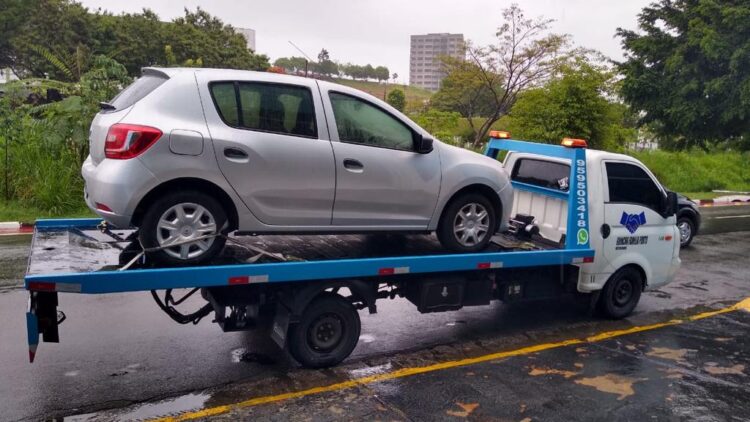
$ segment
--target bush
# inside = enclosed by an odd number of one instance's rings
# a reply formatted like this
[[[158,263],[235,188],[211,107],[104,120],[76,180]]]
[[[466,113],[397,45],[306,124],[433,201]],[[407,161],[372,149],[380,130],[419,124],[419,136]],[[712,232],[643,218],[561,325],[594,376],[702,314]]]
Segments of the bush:
[[[707,153],[701,150],[696,150],[677,152],[670,152],[659,150],[654,151],[632,152],[627,153],[642,161],[653,172],[660,182],[671,190],[679,192],[705,192],[717,189],[746,191],[750,190],[750,153],[728,152],[715,152]]]

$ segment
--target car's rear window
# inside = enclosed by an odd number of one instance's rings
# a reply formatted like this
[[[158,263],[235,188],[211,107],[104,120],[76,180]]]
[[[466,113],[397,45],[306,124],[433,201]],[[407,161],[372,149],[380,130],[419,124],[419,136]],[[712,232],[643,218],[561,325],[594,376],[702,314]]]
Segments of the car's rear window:
[[[534,159],[522,158],[516,162],[511,175],[511,179],[515,181],[552,189],[564,191],[568,191],[569,185],[570,166],[566,164]]]
[[[109,103],[117,110],[121,110],[129,107],[142,99],[169,79],[165,76],[147,74],[139,78],[121,92],[113,99]]]

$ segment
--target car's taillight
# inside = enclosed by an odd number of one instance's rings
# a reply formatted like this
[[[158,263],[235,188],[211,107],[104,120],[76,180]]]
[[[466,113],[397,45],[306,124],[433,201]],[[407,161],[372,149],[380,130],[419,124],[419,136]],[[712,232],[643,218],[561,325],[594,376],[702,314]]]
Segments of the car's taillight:
[[[139,155],[145,151],[157,141],[162,135],[162,131],[152,127],[128,124],[116,124],[111,126],[107,134],[105,145],[105,157],[112,159],[127,159],[135,157]]]

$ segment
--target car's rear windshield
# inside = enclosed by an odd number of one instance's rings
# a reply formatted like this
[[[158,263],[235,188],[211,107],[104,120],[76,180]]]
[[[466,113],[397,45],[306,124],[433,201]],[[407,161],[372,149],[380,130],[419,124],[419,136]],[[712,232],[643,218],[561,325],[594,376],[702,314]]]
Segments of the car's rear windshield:
[[[147,74],[139,78],[121,92],[113,99],[109,103],[117,110],[121,110],[129,107],[137,102],[168,80],[166,76],[151,74]]]

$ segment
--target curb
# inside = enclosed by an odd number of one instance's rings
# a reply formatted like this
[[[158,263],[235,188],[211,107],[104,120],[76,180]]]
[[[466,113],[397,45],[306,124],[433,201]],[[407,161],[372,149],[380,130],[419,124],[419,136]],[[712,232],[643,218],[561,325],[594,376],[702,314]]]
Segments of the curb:
[[[0,236],[18,235],[25,234],[32,234],[34,229],[34,225],[29,223],[13,222],[0,222]]]

